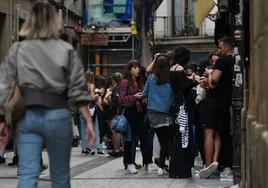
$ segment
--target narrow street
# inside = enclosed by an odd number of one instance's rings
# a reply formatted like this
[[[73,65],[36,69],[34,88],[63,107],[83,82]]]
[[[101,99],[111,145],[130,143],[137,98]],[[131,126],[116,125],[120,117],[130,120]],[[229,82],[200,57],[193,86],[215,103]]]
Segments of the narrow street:
[[[123,161],[122,157],[115,158],[113,157],[102,157],[81,155],[81,148],[72,148],[71,167],[71,183],[73,188],[89,188],[87,187],[96,188],[122,188],[126,187],[130,188],[134,187],[143,188],[182,188],[224,188],[229,187],[234,183],[230,181],[221,181],[218,179],[197,179],[193,178],[189,179],[171,179],[167,176],[160,177],[156,174],[148,174],[144,168],[138,170],[138,174],[134,175],[128,174],[126,170],[124,170],[122,162]],[[1,187],[6,188],[14,188],[17,184],[17,168],[7,166],[7,164],[0,164],[0,179]],[[48,169],[41,173],[40,177],[39,186],[41,188],[47,188],[51,187]],[[13,153],[6,153],[7,163],[12,160]],[[46,150],[43,153],[44,164],[48,164]],[[137,153],[137,162],[141,164],[141,155],[139,150]]]

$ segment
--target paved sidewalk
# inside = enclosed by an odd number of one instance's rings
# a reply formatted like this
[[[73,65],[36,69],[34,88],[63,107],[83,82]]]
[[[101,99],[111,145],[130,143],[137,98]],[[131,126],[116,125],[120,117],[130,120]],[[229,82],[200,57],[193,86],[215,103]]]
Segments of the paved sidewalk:
[[[156,174],[148,174],[144,168],[138,170],[138,174],[132,175],[129,174],[124,170],[122,162],[122,157],[117,158],[109,157],[86,156],[81,154],[81,148],[73,148],[71,162],[71,183],[73,188],[89,188],[87,187],[96,188],[122,188],[126,187],[131,188],[176,188],[224,188],[229,187],[234,183],[229,181],[221,181],[218,179],[204,179],[206,180],[192,178],[188,179],[171,179],[166,176],[160,177]],[[16,187],[17,181],[17,169],[14,167],[9,167],[5,164],[0,164],[0,188],[12,188]],[[48,169],[40,174],[39,188],[46,188],[51,187]],[[137,162],[141,165],[141,156],[140,152],[137,152]],[[46,151],[43,152],[44,163],[48,164]],[[13,154],[11,153],[7,153],[7,162],[11,161]]]

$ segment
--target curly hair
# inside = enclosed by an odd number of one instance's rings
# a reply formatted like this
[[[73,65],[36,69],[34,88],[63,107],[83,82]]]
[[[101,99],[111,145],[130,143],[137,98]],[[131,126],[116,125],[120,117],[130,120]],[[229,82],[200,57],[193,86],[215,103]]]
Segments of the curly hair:
[[[184,66],[190,61],[191,55],[191,51],[188,47],[181,45],[177,46],[174,50],[174,53],[172,65],[178,64],[182,66]]]

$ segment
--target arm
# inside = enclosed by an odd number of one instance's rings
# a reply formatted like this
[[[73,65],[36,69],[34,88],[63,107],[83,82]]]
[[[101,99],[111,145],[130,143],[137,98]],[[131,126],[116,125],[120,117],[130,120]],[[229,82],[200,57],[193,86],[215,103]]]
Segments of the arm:
[[[225,63],[223,58],[221,58],[216,61],[214,65],[214,69],[212,70],[208,70],[207,68],[204,74],[208,75],[206,77],[208,78],[207,81],[208,84],[207,84],[209,88],[214,89],[217,85],[217,84],[219,81],[222,75],[222,73],[225,68]]]
[[[105,105],[109,105],[111,101],[111,99],[112,91],[109,89],[107,89],[107,91],[104,97],[103,102]]]
[[[209,88],[214,89],[216,86],[221,77],[222,73],[223,72],[217,69],[214,69],[212,73],[210,74],[209,75],[208,80]]]
[[[175,71],[170,73],[170,78],[172,90],[175,92],[180,91],[184,92],[194,87],[198,84],[197,81],[187,78],[184,72],[182,71]]]
[[[147,67],[146,70],[146,71],[149,75],[152,71],[155,61],[154,59]]]
[[[68,79],[67,82],[68,93],[68,97],[70,104],[72,104],[77,105],[78,103],[81,104],[81,102],[88,104],[88,103],[90,99],[86,82],[83,70],[83,66],[81,61],[77,54],[74,50],[71,50],[69,55],[70,61],[69,59],[69,64],[67,68]]]
[[[91,83],[90,85],[89,83],[88,89],[89,87],[89,91],[91,98],[94,102],[100,111],[103,111],[102,101],[99,101],[99,99],[95,92],[95,85]]]
[[[137,98],[133,95],[126,94],[128,93],[129,86],[128,85],[128,80],[123,80],[120,85],[119,89],[119,93],[118,100],[121,105],[126,107],[130,107],[133,106],[138,99],[139,98]]]
[[[71,58],[69,61],[68,71],[69,80],[67,84],[68,84],[68,97],[71,104],[74,104],[79,107],[79,111],[81,112],[84,119],[86,123],[88,129],[91,136],[90,143],[90,145],[93,145],[95,141],[95,134],[93,129],[93,125],[91,117],[89,113],[88,106],[87,106],[90,99],[84,75],[82,62],[80,60],[76,52],[72,51],[69,58]]]
[[[89,141],[89,145],[92,146],[94,145],[96,136],[95,137],[95,133],[93,127],[93,122],[88,110],[88,107],[84,105],[85,106],[81,106],[79,109],[80,113],[81,112],[84,119],[86,123],[87,128],[91,136]]]
[[[154,56],[154,58],[152,62],[147,66],[146,71],[148,74],[151,74],[153,69],[154,64],[157,58],[160,54],[161,53],[156,53]]]
[[[91,98],[91,100],[95,101],[96,100],[95,89],[95,85],[91,83],[89,83],[88,86],[88,91]]]
[[[10,49],[9,50],[7,55],[1,63],[0,66],[0,122],[5,122],[4,113],[4,106],[8,96],[14,85],[16,81],[17,71],[17,58],[19,43],[14,43]]]
[[[96,97],[95,103],[98,108],[101,112],[104,110],[102,105],[102,101],[98,99],[100,98],[98,97]]]
[[[151,79],[152,75],[150,75],[145,84],[143,91],[143,95],[146,99],[148,97],[149,87],[149,83]]]

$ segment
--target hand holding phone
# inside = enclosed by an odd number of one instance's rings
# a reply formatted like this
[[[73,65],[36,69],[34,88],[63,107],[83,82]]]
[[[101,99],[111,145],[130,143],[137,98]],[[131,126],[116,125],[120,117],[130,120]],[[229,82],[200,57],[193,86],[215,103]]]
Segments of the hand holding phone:
[[[201,87],[206,88],[208,88],[208,78],[207,78],[203,76],[201,78],[200,76],[199,82]]]

